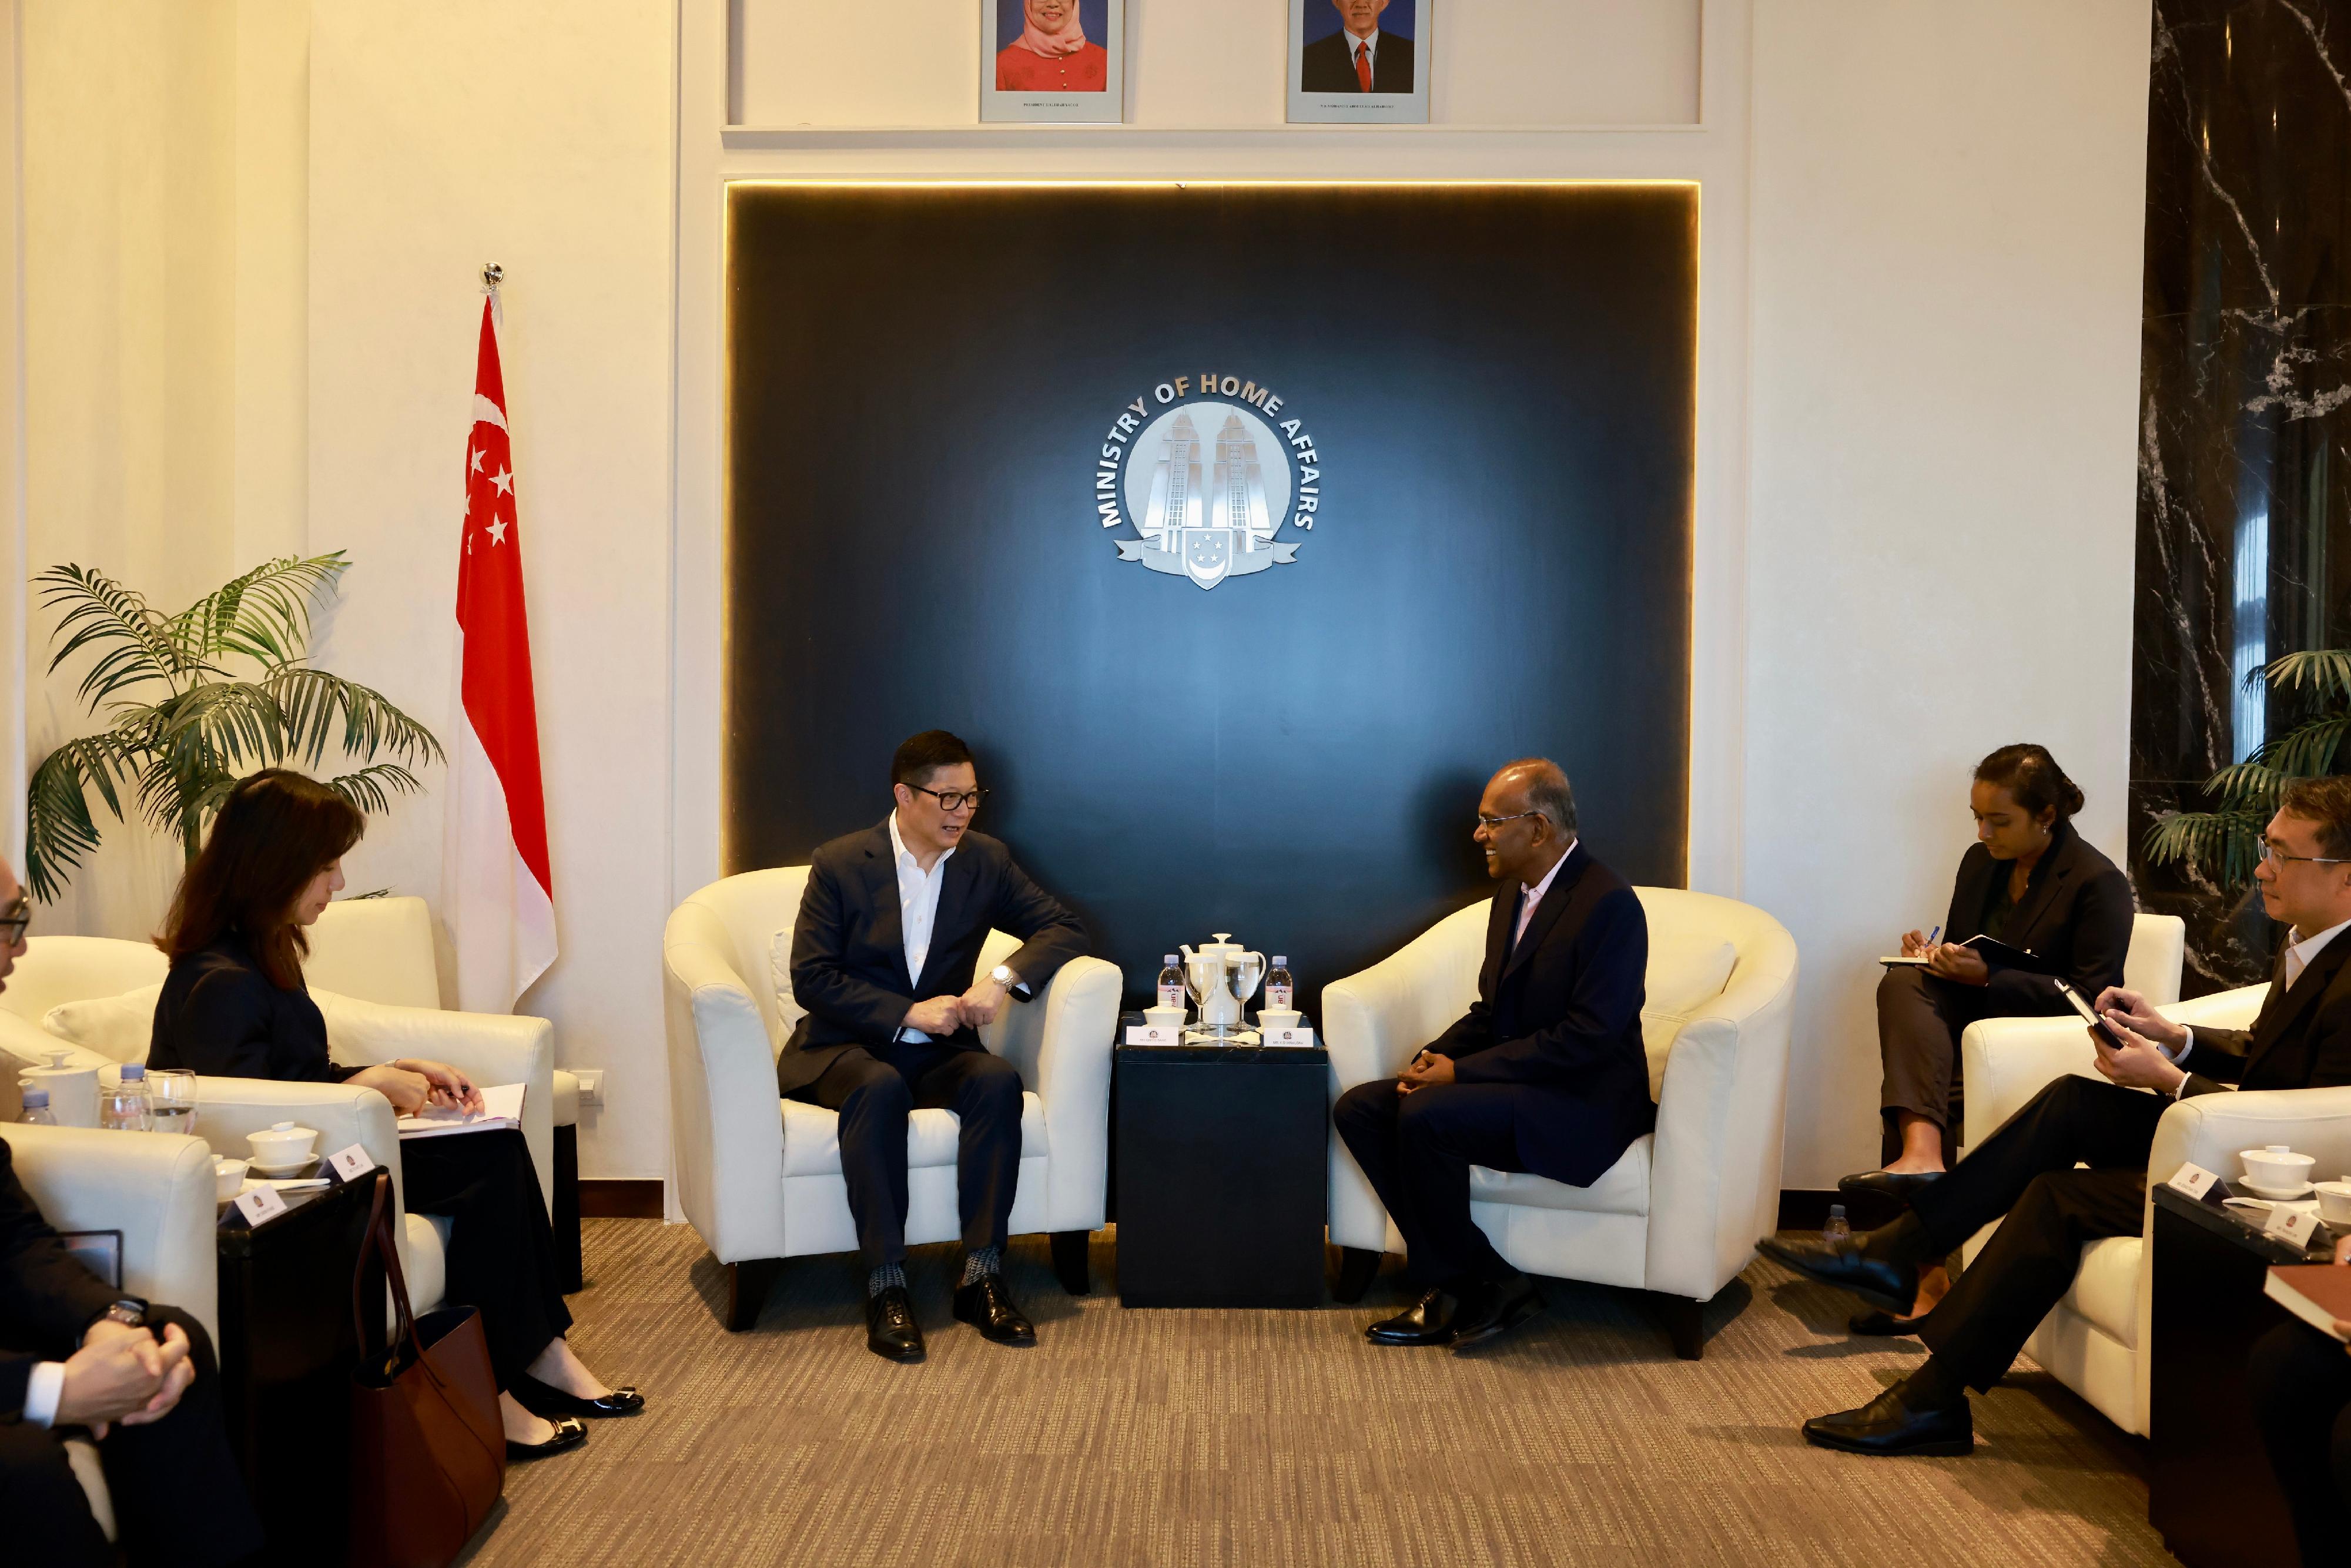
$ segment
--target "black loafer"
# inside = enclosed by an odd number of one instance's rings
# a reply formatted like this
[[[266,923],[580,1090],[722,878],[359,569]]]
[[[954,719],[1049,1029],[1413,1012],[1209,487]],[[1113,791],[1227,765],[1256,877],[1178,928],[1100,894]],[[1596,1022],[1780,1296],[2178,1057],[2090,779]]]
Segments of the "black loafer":
[[[1451,1343],[1455,1338],[1454,1321],[1462,1305],[1454,1296],[1441,1289],[1431,1289],[1405,1312],[1372,1323],[1364,1330],[1366,1340],[1375,1344],[1403,1346],[1433,1346]]]
[[[908,1292],[904,1286],[892,1286],[869,1298],[865,1308],[868,1322],[867,1348],[875,1354],[894,1362],[909,1364],[923,1362],[926,1353],[922,1333],[914,1315]]]
[[[1863,1407],[1810,1419],[1802,1427],[1804,1438],[1816,1446],[1873,1456],[1957,1456],[1970,1453],[1973,1446],[1971,1414],[1965,1397],[1949,1409],[1913,1411],[1901,1401],[1897,1390],[1890,1388]]]
[[[562,1416],[552,1418],[553,1435],[546,1441],[536,1445],[520,1443],[508,1438],[507,1442],[507,1455],[510,1463],[541,1458],[581,1446],[587,1439],[587,1429],[583,1422],[575,1416]]]
[[[525,1375],[517,1378],[510,1392],[528,1410],[543,1417],[568,1416],[591,1419],[633,1416],[644,1409],[644,1399],[634,1386],[617,1387],[606,1396],[592,1399],[581,1398]]]
[[[1880,1310],[1854,1315],[1848,1322],[1849,1333],[1858,1336],[1882,1336],[1892,1337],[1917,1336],[1922,1319],[1897,1318]]]
[[[1453,1318],[1453,1348],[1458,1351],[1499,1337],[1539,1313],[1542,1304],[1531,1281],[1521,1273],[1506,1281],[1484,1285],[1470,1293]]]
[[[1838,1189],[1844,1192],[1866,1192],[1886,1196],[1907,1205],[1920,1189],[1940,1179],[1946,1172],[1900,1173],[1878,1170],[1852,1174],[1840,1178]]]
[[[999,1274],[990,1273],[956,1290],[953,1299],[953,1314],[956,1320],[972,1324],[987,1339],[994,1343],[1018,1346],[1034,1346],[1036,1340],[1034,1328],[1016,1306]]]
[[[1774,1237],[1760,1238],[1758,1247],[1764,1254],[1813,1281],[1850,1291],[1869,1304],[1897,1316],[1907,1315],[1915,1305],[1917,1287],[1917,1268],[1884,1262],[1863,1256],[1856,1242],[1831,1244],[1816,1237],[1790,1239]]]

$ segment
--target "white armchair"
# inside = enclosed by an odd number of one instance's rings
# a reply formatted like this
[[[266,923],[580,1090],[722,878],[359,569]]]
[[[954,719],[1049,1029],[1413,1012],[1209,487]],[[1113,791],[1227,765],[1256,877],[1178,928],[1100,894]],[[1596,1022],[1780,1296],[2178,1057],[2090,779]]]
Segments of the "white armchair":
[[[50,1225],[60,1230],[120,1230],[122,1234],[123,1288],[130,1293],[180,1308],[218,1340],[215,1228],[216,1214],[210,1152],[198,1139],[176,1135],[108,1134],[88,1129],[5,1124],[0,1131],[9,1146],[16,1172]],[[87,1441],[68,1442],[68,1457],[108,1541],[116,1539],[112,1507],[97,1451]]]
[[[1797,959],[1793,940],[1780,924],[1756,907],[1699,892],[1639,887],[1651,950],[1642,1021],[1658,1124],[1590,1187],[1578,1188],[1534,1176],[1471,1167],[1472,1216],[1506,1260],[1528,1272],[1646,1290],[1663,1312],[1677,1354],[1696,1360],[1703,1350],[1698,1311],[1747,1265],[1756,1238],[1775,1228],[1779,1193],[1790,1020]],[[1475,1000],[1489,914],[1483,901],[1449,916],[1383,963],[1325,988],[1322,1023],[1332,1067],[1332,1101],[1358,1083],[1392,1075]],[[1347,1250],[1339,1295],[1357,1299],[1383,1251],[1403,1251],[1403,1241],[1343,1141],[1330,1138],[1330,1240]]]
[[[2144,1225],[2139,1236],[2104,1239],[2085,1244],[2074,1286],[2026,1343],[2026,1354],[2126,1431],[2147,1436],[2152,1260]],[[2180,1102],[2162,1117],[2149,1159],[2150,1178],[2167,1179],[2185,1158],[2230,1178],[2242,1174],[2235,1155],[2242,1148],[2277,1141],[2318,1155],[2323,1169],[2351,1169],[2351,1088],[2209,1094]],[[1965,1144],[1972,1148],[2057,1078],[2068,1073],[2097,1078],[2083,1023],[2070,1017],[1984,1019],[1962,1035]],[[2171,1003],[2160,1010],[2177,1023],[2235,1029],[2249,1028],[2269,989],[2263,985]],[[1971,1260],[1991,1234],[1989,1227],[1962,1249]]]
[[[856,1238],[840,1166],[835,1113],[778,1095],[775,1062],[803,1012],[776,972],[776,938],[782,934],[786,958],[809,868],[796,865],[729,876],[694,894],[671,915],[664,934],[665,1005],[669,1052],[674,1190],[686,1217],[729,1275],[728,1328],[748,1328],[780,1259],[855,1249]],[[1115,966],[1084,956],[1069,962],[1032,1002],[1008,1005],[982,1036],[989,1050],[1018,1066],[1024,1084],[1021,1164],[1009,1228],[1013,1234],[1052,1233],[1055,1267],[1072,1294],[1087,1290],[1085,1238],[1105,1221],[1110,1069],[1122,983]],[[909,1119],[909,1244],[951,1240],[959,1234],[956,1182],[956,1119],[946,1110],[917,1109]],[[1009,957],[1019,945],[1010,935],[992,931],[978,963],[983,970]]]

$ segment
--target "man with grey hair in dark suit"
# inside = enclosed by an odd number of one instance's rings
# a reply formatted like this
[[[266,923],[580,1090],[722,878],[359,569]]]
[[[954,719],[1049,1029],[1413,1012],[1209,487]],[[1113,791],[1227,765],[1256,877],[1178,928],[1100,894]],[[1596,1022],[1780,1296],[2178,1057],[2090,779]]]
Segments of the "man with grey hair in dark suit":
[[[1510,762],[1486,786],[1473,834],[1499,888],[1492,901],[1478,999],[1461,1019],[1420,1050],[1399,1077],[1362,1083],[1341,1097],[1333,1112],[1338,1132],[1405,1238],[1419,1301],[1404,1313],[1369,1325],[1365,1337],[1382,1345],[1467,1345],[1509,1332],[1540,1309],[1531,1282],[1500,1256],[1469,1216],[1469,1166],[1530,1172],[1578,1186],[1594,1182],[1656,1122],[1640,1023],[1647,954],[1646,919],[1634,889],[1580,846],[1573,793],[1563,771],[1545,758]]]

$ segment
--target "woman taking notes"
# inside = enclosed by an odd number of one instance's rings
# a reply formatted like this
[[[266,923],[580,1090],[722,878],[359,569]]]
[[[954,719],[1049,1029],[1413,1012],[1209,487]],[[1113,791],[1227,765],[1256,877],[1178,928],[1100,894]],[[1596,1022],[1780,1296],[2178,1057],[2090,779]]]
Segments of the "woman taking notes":
[[[1970,1023],[1990,1017],[2070,1013],[2055,985],[2061,977],[2087,998],[2121,983],[2137,908],[2126,874],[2075,833],[2069,820],[2084,806],[2083,795],[2042,746],[2011,744],[1987,756],[1974,771],[1970,800],[1979,841],[1961,859],[1940,943],[1913,930],[1903,938],[1903,956],[1927,960],[1923,966],[1889,967],[1877,988],[1885,1169],[1845,1177],[1841,1187],[1880,1189],[1898,1197],[1943,1173],[1956,1155],[1959,1040]],[[1962,944],[1980,935],[2032,956],[2032,968],[2005,966]]]
[[[441,1062],[410,1060],[355,1070],[331,1064],[324,1019],[301,981],[304,933],[344,883],[339,862],[364,831],[358,810],[328,788],[297,772],[266,768],[238,782],[223,804],[204,849],[185,873],[159,943],[172,961],[155,1013],[150,1063],[212,1075],[355,1083],[380,1091],[402,1114],[434,1104],[479,1109],[479,1091],[462,1071]],[[551,1226],[522,1133],[509,1128],[405,1142],[400,1153],[406,1208],[450,1219],[446,1297],[478,1309],[497,1383],[510,1458],[532,1458],[574,1447],[586,1437],[580,1416],[633,1415],[644,1403],[632,1388],[609,1389],[579,1360],[562,1336],[572,1321],[559,1289]]]

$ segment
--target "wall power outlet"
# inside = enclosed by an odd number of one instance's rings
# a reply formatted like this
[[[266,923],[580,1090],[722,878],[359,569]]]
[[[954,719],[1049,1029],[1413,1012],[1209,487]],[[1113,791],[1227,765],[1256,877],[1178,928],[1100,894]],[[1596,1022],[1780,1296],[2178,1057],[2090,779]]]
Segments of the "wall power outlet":
[[[579,1102],[584,1105],[601,1105],[602,1102],[601,1087],[604,1071],[598,1069],[571,1069],[573,1074],[579,1082]]]

